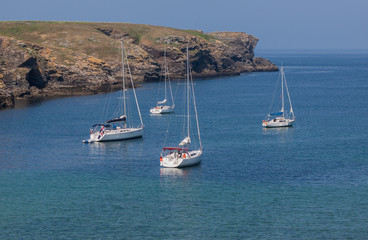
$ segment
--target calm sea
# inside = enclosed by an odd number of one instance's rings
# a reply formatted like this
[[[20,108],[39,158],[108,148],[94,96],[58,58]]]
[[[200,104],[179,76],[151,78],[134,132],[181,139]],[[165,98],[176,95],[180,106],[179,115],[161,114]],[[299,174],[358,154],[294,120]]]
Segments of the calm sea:
[[[159,159],[169,122],[175,123],[180,117],[180,103],[172,116],[151,117],[148,112],[157,99],[158,83],[147,83],[137,90],[145,126],[143,139],[106,143],[82,144],[82,140],[88,138],[90,125],[100,121],[107,94],[88,96],[18,102],[17,108],[0,112],[0,239],[368,239],[368,53],[350,52],[304,52],[262,52],[262,55],[278,65],[283,64],[296,118],[295,127],[282,129],[262,129],[261,123],[269,109],[279,73],[252,73],[234,77],[197,80],[196,85],[197,104],[204,150],[201,166],[182,169],[160,169]],[[111,99],[113,103],[119,94],[114,92]]]

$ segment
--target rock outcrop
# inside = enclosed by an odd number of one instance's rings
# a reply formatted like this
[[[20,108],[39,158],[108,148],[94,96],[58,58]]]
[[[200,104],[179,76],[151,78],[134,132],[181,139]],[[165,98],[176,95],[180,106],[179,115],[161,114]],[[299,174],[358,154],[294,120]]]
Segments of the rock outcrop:
[[[9,108],[14,107],[14,95],[8,90],[3,89],[1,90],[0,91],[0,109],[5,108]]]
[[[180,30],[162,27],[132,24],[84,23],[36,22],[0,22],[0,108],[14,107],[14,98],[59,96],[92,94],[113,89],[121,88],[121,55],[120,40],[124,40],[127,57],[129,62],[133,80],[137,82],[154,81],[159,79],[163,69],[164,61],[164,47],[166,47],[168,66],[172,78],[183,78],[185,74],[186,50],[187,42],[189,47],[190,62],[194,77],[208,77],[239,74],[243,72],[260,71],[278,71],[277,67],[268,60],[254,57],[254,49],[259,39],[245,33],[225,32],[217,32],[205,34],[200,31],[188,30]]]

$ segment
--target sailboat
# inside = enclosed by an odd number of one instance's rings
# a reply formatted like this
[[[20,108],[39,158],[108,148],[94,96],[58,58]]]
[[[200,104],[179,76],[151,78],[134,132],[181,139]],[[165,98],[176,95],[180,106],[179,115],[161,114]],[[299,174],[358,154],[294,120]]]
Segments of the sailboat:
[[[203,150],[200,134],[196,105],[193,80],[190,74],[189,63],[188,48],[187,44],[186,55],[187,59],[186,84],[186,113],[184,116],[186,127],[186,135],[184,139],[180,142],[178,146],[174,147],[164,147],[160,159],[160,166],[168,168],[178,168],[196,165],[200,163],[200,158],[202,154]],[[192,95],[194,108],[199,144],[199,148],[195,149],[191,149],[190,124],[190,99]]]
[[[295,120],[295,116],[293,110],[289,92],[284,71],[283,70],[283,65],[280,70],[281,86],[281,100],[282,104],[281,109],[279,112],[269,113],[266,118],[262,123],[262,126],[266,128],[288,127],[292,126]],[[285,113],[284,89],[284,85],[286,90],[290,106],[290,110],[289,113]]]
[[[156,107],[150,109],[150,113],[153,114],[159,114],[172,113],[174,110],[175,105],[174,102],[172,90],[169,76],[166,58],[166,48],[164,51],[164,100],[160,101],[158,101],[157,100]],[[169,87],[171,97],[171,101],[172,105],[167,105],[167,84]]]
[[[84,143],[88,143],[108,141],[112,141],[129,139],[141,137],[143,136],[143,129],[144,127],[136,94],[129,66],[127,61],[127,57],[125,53],[123,41],[121,41],[122,55],[122,69],[123,81],[122,98],[123,102],[119,102],[119,106],[115,116],[116,117],[106,121],[106,122],[93,125],[90,131],[90,138],[86,140],[83,140]],[[140,120],[139,126],[134,127],[132,123],[128,125],[127,106],[126,102],[127,96],[126,98],[127,92],[125,78],[125,67],[124,60],[126,60],[127,67],[130,78],[131,83],[135,101],[138,113]]]

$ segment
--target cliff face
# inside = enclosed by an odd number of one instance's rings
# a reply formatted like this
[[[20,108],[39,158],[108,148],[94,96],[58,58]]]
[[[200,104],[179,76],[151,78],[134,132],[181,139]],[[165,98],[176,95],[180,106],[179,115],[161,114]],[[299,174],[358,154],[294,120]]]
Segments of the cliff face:
[[[145,25],[118,23],[83,23],[51,22],[0,22],[0,108],[11,107],[14,103],[14,98],[58,96],[91,94],[106,90],[111,87],[116,89],[121,88],[121,55],[120,40],[123,38],[133,79],[137,82],[152,81],[159,79],[164,67],[164,46],[166,46],[168,67],[172,78],[184,78],[186,59],[185,55],[187,42],[189,42],[189,55],[194,77],[208,77],[224,75],[234,75],[242,72],[261,71],[277,71],[277,67],[267,60],[260,58],[255,58],[253,51],[259,39],[245,33],[225,32],[217,32],[205,34],[200,31],[184,30]]]

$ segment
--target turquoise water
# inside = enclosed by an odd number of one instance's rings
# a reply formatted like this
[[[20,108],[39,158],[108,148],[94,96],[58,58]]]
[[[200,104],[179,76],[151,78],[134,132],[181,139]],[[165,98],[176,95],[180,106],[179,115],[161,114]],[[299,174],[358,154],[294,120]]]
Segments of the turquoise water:
[[[368,118],[368,53],[328,53],[266,52],[261,54],[280,66],[283,63],[296,117],[295,127],[285,129],[261,129],[261,122],[269,108],[278,73],[253,73],[232,77],[198,80],[196,84],[197,104],[204,150],[201,166],[183,169],[159,169],[159,158],[169,120],[174,124],[181,114],[179,97],[176,111],[173,116],[151,117],[148,110],[156,100],[158,83],[150,83],[137,90],[145,126],[144,138],[129,141],[89,144],[82,144],[80,140],[88,138],[89,127],[101,119],[101,111],[106,101],[106,95],[63,98],[44,101],[21,102],[16,109],[0,111],[0,239],[236,239],[368,239],[368,128],[366,122]],[[114,92],[113,99],[119,95]]]

